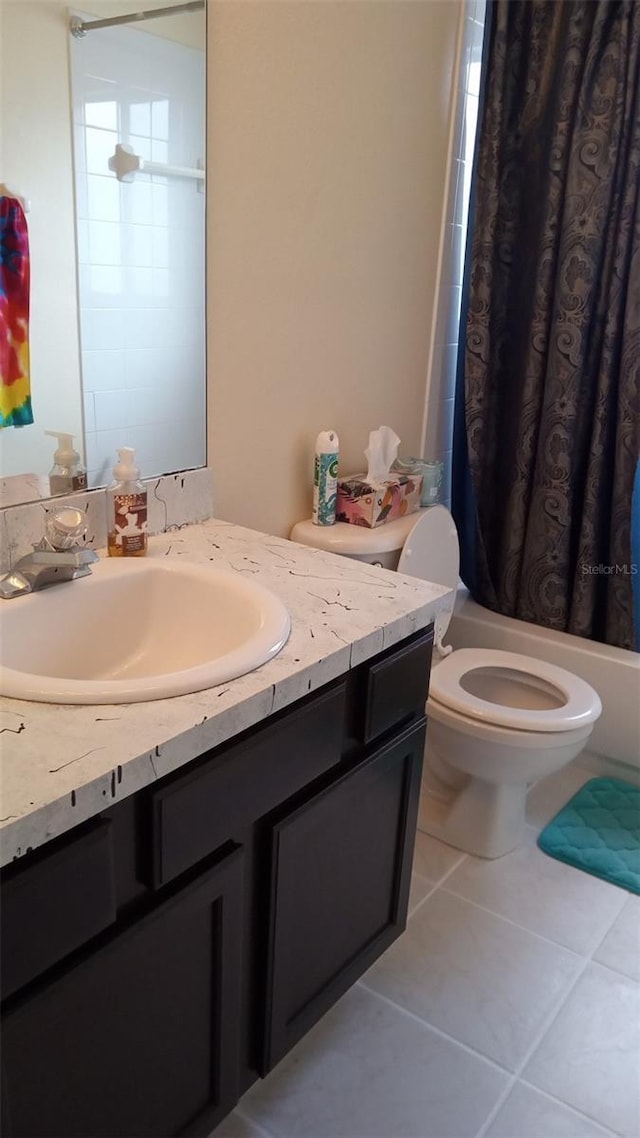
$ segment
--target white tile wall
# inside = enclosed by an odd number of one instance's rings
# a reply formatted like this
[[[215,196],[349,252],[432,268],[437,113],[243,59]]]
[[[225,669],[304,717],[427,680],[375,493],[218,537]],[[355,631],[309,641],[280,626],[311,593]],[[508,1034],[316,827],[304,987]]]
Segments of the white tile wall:
[[[78,233],[80,316],[87,464],[91,482],[109,480],[117,446],[135,446],[144,477],[205,464],[204,247],[205,196],[192,181],[142,173],[132,183],[120,183],[107,167],[117,142],[131,145],[144,158],[192,167],[204,161],[205,54],[131,27],[104,29],[72,44],[72,72]]]
[[[454,146],[443,242],[443,254],[435,328],[432,366],[428,382],[427,412],[424,454],[428,460],[444,459],[445,471],[442,496],[447,503],[450,499],[453,415],[460,312],[470,183],[477,118],[485,8],[485,0],[468,0],[465,21],[454,123]]]

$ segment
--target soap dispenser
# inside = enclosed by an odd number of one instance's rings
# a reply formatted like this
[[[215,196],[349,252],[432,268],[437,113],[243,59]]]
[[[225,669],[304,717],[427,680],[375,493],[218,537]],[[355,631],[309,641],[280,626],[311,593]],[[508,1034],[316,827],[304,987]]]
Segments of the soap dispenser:
[[[120,460],[113,468],[114,481],[106,490],[108,517],[108,554],[115,557],[130,556],[144,556],[147,551],[147,490],[140,478],[140,470],[135,464],[135,452],[133,448],[124,447],[117,450]]]
[[[58,446],[54,454],[54,464],[49,475],[50,492],[52,496],[70,493],[87,489],[87,473],[81,461],[80,455],[73,447],[73,438],[71,434],[52,431],[44,431],[45,435],[58,439]]]

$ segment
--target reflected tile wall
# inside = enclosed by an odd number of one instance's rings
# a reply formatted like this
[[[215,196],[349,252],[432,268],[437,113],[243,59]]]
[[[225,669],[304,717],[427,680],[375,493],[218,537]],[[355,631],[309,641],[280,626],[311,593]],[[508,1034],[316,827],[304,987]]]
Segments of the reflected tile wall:
[[[134,446],[144,476],[200,465],[206,461],[205,415],[204,296],[205,197],[195,181],[141,173],[130,183],[119,182],[107,166],[117,143],[129,144],[141,157],[164,163],[193,167],[204,161],[205,54],[130,26],[102,30],[72,43],[72,70],[81,336],[87,465],[91,482],[109,481],[118,446]]]

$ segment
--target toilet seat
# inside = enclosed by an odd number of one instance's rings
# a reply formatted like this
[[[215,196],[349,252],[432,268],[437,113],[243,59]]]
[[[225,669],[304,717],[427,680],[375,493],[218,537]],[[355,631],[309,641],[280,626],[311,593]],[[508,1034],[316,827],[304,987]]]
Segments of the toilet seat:
[[[601,702],[592,688],[580,678],[550,663],[515,653],[493,650],[461,648],[437,663],[432,670],[429,699],[453,710],[471,720],[482,721],[503,727],[533,732],[564,732],[593,723],[601,713]],[[463,688],[463,681],[475,671],[494,668],[508,670],[521,676],[523,684],[529,683],[551,692],[562,702],[561,706],[542,710],[531,710],[521,707],[513,707],[483,699]]]

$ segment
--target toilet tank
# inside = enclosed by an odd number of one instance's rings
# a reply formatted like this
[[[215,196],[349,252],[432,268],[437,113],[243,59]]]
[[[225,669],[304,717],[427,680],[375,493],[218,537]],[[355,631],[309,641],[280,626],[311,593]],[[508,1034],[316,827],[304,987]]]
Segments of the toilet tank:
[[[402,550],[407,537],[424,510],[420,510],[407,516],[371,529],[366,527],[337,522],[330,526],[317,526],[309,518],[294,525],[290,533],[290,540],[309,547],[324,550],[387,569],[396,570]]]

